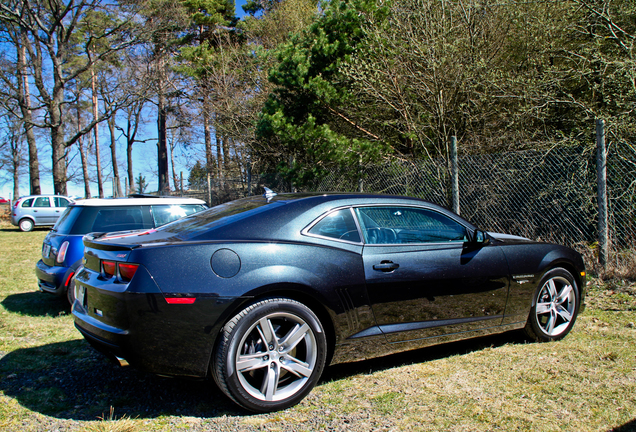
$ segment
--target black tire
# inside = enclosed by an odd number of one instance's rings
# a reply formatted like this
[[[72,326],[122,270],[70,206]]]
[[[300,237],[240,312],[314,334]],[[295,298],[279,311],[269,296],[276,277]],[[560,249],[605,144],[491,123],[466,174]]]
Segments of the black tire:
[[[25,218],[24,218],[20,220],[18,225],[20,230],[23,232],[27,232],[32,231],[34,227],[34,223],[31,219]]]
[[[81,261],[79,261],[69,268],[65,276],[64,281],[68,279],[69,274],[72,274],[67,286],[65,287],[67,299],[72,308],[75,300],[75,276],[80,272],[83,267]]]
[[[534,340],[541,342],[560,340],[570,332],[576,320],[580,305],[580,291],[572,274],[563,268],[556,268],[547,272],[541,280],[535,293],[531,310],[525,329],[525,333]]]
[[[323,327],[318,318],[308,307],[296,301],[285,298],[272,298],[260,301],[247,307],[231,319],[222,329],[211,366],[213,376],[219,387],[226,395],[242,407],[255,412],[269,412],[285,409],[298,403],[311,391],[318,381],[325,366],[327,351],[327,342]]]

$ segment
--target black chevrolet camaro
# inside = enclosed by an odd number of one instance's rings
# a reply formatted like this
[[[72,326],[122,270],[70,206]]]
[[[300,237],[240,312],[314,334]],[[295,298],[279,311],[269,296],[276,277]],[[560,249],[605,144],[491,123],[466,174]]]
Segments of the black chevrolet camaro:
[[[76,327],[94,347],[116,360],[164,376],[213,377],[222,391],[239,405],[257,412],[279,410],[298,403],[316,384],[325,366],[389,354],[444,342],[522,328],[534,340],[547,341],[563,338],[571,329],[585,297],[585,272],[582,256],[567,247],[536,242],[520,237],[484,232],[448,210],[416,198],[357,194],[268,194],[229,202],[153,230],[112,233],[92,233],[85,237],[84,269],[76,275],[76,300],[72,309]]]

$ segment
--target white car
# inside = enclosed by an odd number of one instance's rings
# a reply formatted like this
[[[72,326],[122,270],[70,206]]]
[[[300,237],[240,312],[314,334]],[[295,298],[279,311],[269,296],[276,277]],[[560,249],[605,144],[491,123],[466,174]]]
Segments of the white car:
[[[56,195],[31,195],[20,198],[16,200],[11,211],[11,223],[16,226],[22,231],[31,231],[36,226],[53,226],[68,206],[73,200],[68,197]]]

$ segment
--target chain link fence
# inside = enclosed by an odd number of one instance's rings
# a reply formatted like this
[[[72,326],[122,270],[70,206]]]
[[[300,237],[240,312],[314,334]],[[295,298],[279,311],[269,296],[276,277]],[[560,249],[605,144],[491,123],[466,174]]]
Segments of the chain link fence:
[[[597,222],[596,165],[596,152],[587,148],[555,148],[546,152],[528,151],[459,157],[459,172],[460,215],[485,230],[519,235],[530,238],[572,246],[590,245],[596,242],[598,234]],[[412,196],[422,198],[445,207],[451,208],[451,194],[448,162],[443,160],[412,161],[395,158],[382,164],[361,167],[358,171],[336,169],[297,192],[365,192]],[[607,162],[610,232],[610,242],[614,250],[636,249],[636,148],[628,144],[614,144],[608,148]],[[208,191],[192,192],[186,194],[204,199],[212,205],[249,195],[263,193],[263,185],[278,192],[296,191],[287,181],[276,175],[252,175],[243,178],[211,183],[210,200]]]

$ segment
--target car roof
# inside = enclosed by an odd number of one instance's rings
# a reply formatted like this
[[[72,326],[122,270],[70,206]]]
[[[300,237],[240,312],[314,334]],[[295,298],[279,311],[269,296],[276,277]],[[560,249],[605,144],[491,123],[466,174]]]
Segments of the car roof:
[[[158,197],[156,198],[106,198],[84,199],[78,200],[70,205],[77,206],[128,206],[151,205],[180,205],[184,204],[201,205],[205,205],[205,201],[195,198],[173,197]]]

